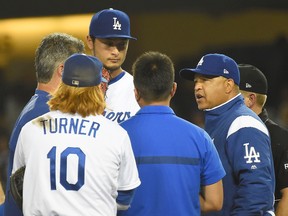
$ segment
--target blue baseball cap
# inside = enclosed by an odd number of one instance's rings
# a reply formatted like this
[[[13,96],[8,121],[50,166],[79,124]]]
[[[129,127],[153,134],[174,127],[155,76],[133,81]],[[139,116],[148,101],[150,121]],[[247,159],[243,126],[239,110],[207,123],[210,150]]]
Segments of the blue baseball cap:
[[[231,58],[223,54],[219,54],[215,53],[216,54],[208,54],[203,56],[197,65],[197,67],[193,69],[191,68],[187,68],[181,69],[179,73],[182,78],[190,80],[194,80],[194,77],[195,73],[212,76],[222,76],[226,78],[230,78],[234,80],[234,81],[239,87],[240,80],[240,76],[238,66],[236,62]]]
[[[71,55],[64,63],[64,68],[62,76],[62,80],[66,85],[78,87],[90,87],[99,85],[102,82],[107,82],[107,80],[102,77],[102,70],[103,66],[101,62],[96,57],[83,54],[77,54],[79,53]]]
[[[137,40],[137,39],[131,36],[130,33],[130,20],[127,14],[119,10],[116,10],[111,8],[109,9],[105,9],[98,12],[92,17],[89,28],[89,35],[94,37],[97,38],[121,38],[132,39]]]

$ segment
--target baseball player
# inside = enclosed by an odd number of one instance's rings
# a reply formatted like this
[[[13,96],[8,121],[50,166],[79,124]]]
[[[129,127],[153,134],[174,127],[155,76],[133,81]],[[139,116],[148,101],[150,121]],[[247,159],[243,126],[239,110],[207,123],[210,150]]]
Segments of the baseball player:
[[[185,68],[180,71],[180,74],[183,78],[194,81],[194,88],[195,98],[199,109],[205,111],[205,129],[212,139],[217,149],[227,175],[223,178],[224,196],[223,209],[219,212],[208,213],[207,215],[220,216],[250,216],[255,215],[270,216],[274,215],[273,207],[274,199],[275,180],[272,154],[271,150],[269,133],[263,122],[255,113],[245,106],[243,99],[239,90],[240,76],[237,63],[231,58],[222,54],[215,53],[205,55],[201,58],[196,68]]]
[[[66,60],[62,77],[63,82],[52,96],[48,102],[51,111],[28,122],[21,130],[16,148],[12,173],[25,165],[25,171],[23,189],[23,215],[54,215],[109,216],[116,215],[117,206],[121,209],[128,208],[135,188],[140,185],[137,169],[129,137],[126,131],[117,124],[107,119],[102,115],[105,105],[104,96],[100,86],[102,79],[102,63],[95,57],[82,54],[74,54]]]
[[[109,80],[108,87],[106,94],[106,104],[107,106],[104,112],[105,117],[111,120],[119,123],[131,117],[138,111],[140,107],[135,99],[134,93],[133,76],[126,71],[122,69],[122,65],[125,60],[128,49],[130,39],[135,40],[137,39],[130,35],[130,20],[127,14],[121,11],[110,8],[111,9],[105,9],[96,13],[91,20],[89,30],[89,34],[87,37],[87,45],[93,55],[97,57],[103,63],[104,67],[108,70],[109,74],[104,77]]]
[[[64,61],[71,55],[75,53],[83,53],[85,50],[84,42],[70,35],[63,33],[52,33],[45,36],[41,41],[36,51],[35,59],[35,63],[37,83],[37,87],[34,94],[25,106],[19,116],[16,122],[11,135],[9,143],[9,155],[6,193],[4,207],[4,216],[19,216],[23,214],[16,204],[10,192],[9,180],[13,165],[14,153],[19,134],[22,128],[27,122],[49,111],[49,107],[46,105],[49,98],[49,94],[57,89],[61,79]]]

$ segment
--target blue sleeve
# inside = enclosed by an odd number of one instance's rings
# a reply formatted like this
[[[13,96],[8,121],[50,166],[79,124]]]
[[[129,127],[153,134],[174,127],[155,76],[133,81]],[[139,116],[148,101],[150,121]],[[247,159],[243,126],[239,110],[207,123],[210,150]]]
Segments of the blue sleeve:
[[[230,135],[228,133],[227,144],[227,154],[229,162],[232,167],[234,176],[234,181],[236,181],[237,188],[233,206],[234,206],[232,214],[235,215],[271,215],[266,212],[273,210],[274,197],[275,181],[273,161],[270,143],[270,139],[268,135],[255,127],[242,127]]]
[[[4,216],[23,216],[22,212],[17,205],[10,192],[10,176],[12,172],[14,159],[14,155],[19,135],[22,128],[26,123],[39,116],[49,112],[49,108],[47,104],[48,99],[48,93],[43,91],[36,90],[35,94],[23,109],[16,122],[9,141],[9,155],[7,175],[7,180],[5,196],[4,209]]]
[[[1,204],[0,207],[0,216],[3,216],[4,214],[4,204]]]
[[[226,174],[221,161],[219,157],[218,153],[211,139],[208,134],[204,131],[204,135],[206,150],[205,155],[202,160],[204,160],[203,163],[203,167],[201,175],[201,185],[210,185],[215,183],[221,180],[225,175]]]
[[[135,189],[131,189],[133,190],[123,191],[118,191],[118,195],[116,199],[116,201],[118,204],[125,205],[130,205],[133,199],[135,191]]]

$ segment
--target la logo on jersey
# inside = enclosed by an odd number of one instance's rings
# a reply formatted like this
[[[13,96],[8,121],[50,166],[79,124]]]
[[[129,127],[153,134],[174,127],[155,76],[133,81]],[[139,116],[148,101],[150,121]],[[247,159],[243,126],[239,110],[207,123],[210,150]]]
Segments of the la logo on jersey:
[[[260,158],[260,155],[258,151],[257,153],[254,147],[249,147],[249,143],[246,143],[242,145],[245,147],[245,154],[244,159],[246,159],[246,163],[250,164],[254,162],[254,163],[258,163],[261,162],[259,158]]]
[[[120,23],[118,19],[117,21],[117,17],[113,17],[114,22],[113,27],[114,30],[121,30],[121,23]]]

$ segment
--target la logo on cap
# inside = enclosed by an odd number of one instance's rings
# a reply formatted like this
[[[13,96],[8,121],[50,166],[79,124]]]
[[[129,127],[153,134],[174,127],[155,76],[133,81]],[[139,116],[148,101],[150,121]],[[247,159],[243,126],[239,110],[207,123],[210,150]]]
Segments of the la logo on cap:
[[[118,19],[117,21],[117,17],[113,17],[114,22],[113,27],[114,30],[121,30],[121,23],[120,23]]]

